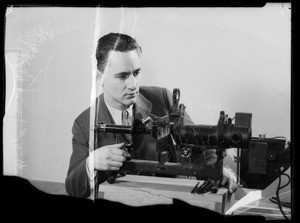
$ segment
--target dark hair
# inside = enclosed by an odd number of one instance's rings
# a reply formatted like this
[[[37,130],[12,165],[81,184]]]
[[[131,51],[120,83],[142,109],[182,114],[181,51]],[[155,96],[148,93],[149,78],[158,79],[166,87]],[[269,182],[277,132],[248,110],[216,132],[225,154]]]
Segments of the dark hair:
[[[109,52],[113,50],[113,51],[126,52],[133,50],[136,50],[140,55],[142,52],[142,48],[140,47],[135,39],[125,34],[117,33],[109,33],[98,40],[97,48],[96,51],[97,67],[99,71],[103,72],[107,62]]]

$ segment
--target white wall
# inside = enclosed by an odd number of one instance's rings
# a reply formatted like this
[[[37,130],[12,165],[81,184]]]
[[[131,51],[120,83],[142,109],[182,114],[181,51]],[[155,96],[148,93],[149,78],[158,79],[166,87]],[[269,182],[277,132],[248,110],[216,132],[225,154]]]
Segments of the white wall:
[[[143,57],[142,84],[163,86],[169,89],[181,88],[181,102],[185,104],[188,112],[196,123],[216,125],[219,118],[219,113],[222,109],[232,118],[236,112],[248,112],[253,114],[252,127],[254,136],[264,132],[268,137],[279,136],[290,138],[291,57],[291,12],[288,4],[271,4],[261,8],[102,8],[97,10],[93,8],[9,8],[6,22],[6,50],[19,49],[22,53],[18,63],[22,68],[17,78],[22,80],[18,90],[23,92],[22,97],[23,101],[18,111],[22,113],[22,120],[15,120],[23,132],[17,141],[22,149],[22,160],[25,165],[18,174],[26,178],[64,182],[71,153],[71,129],[73,121],[80,112],[89,106],[90,98],[94,34],[98,37],[110,32],[123,32],[134,36],[143,48]],[[96,32],[95,23],[100,31]],[[5,96],[10,97],[9,93]]]

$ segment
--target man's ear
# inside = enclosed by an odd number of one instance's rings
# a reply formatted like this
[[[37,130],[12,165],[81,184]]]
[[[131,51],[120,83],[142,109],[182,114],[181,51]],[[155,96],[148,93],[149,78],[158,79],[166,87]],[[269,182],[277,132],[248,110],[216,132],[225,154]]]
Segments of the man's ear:
[[[101,78],[103,74],[98,68],[97,70],[96,79],[98,82]]]

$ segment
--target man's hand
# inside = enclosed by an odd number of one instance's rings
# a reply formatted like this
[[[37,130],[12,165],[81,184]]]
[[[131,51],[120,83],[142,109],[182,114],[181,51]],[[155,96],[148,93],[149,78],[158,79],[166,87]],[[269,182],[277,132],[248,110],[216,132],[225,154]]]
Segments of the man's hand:
[[[127,151],[122,149],[124,145],[124,143],[118,143],[120,144],[107,145],[99,148],[95,150],[89,154],[89,159],[94,158],[94,169],[97,170],[104,171],[108,170],[112,170],[116,171],[120,169],[120,168],[126,160],[126,158],[130,157],[130,155]]]
[[[223,167],[223,177],[221,183],[221,185],[226,185],[228,182],[228,188],[230,193],[234,193],[238,188],[237,182],[236,178],[237,179],[236,175],[232,169],[228,167]],[[205,164],[207,166],[214,166],[217,161],[217,158],[216,149],[207,149],[209,150],[205,150],[204,154]]]
[[[228,183],[228,188],[230,193],[234,193],[238,188],[238,185],[236,179],[237,178],[236,175],[232,169],[228,167],[223,167],[223,177],[221,183],[221,185],[224,185]]]

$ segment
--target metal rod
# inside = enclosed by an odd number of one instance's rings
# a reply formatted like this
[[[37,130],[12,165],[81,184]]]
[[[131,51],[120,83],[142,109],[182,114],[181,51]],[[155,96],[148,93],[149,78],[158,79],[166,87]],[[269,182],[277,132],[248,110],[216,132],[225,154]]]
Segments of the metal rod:
[[[192,163],[187,163],[187,164],[167,162],[162,165],[157,161],[144,160],[132,159],[133,160],[126,161],[121,168],[121,170],[128,170],[129,173],[137,174],[140,172],[147,172],[164,174],[176,176],[176,175],[195,176],[200,178],[198,179],[205,179],[209,178],[220,179],[222,178],[223,162],[218,162],[215,167],[207,167],[199,165]]]
[[[119,133],[123,133],[132,134],[133,127],[131,126],[117,125],[103,124],[99,124],[95,127],[97,127],[97,131],[100,132],[106,132]]]

